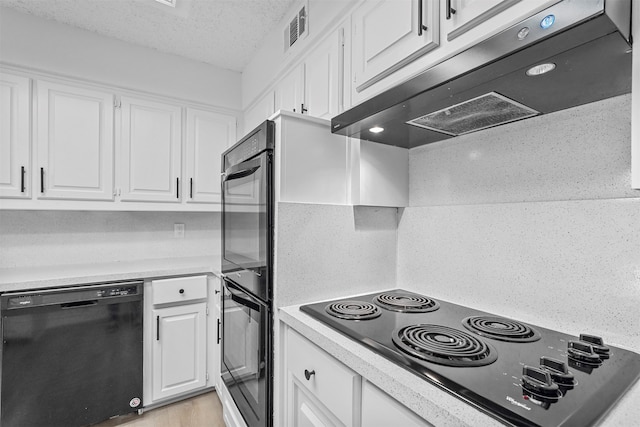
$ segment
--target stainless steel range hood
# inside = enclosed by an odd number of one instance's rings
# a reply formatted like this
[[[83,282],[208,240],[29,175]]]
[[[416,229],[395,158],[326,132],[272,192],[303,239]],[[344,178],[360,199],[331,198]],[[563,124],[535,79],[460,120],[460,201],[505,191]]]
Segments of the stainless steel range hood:
[[[381,143],[411,148],[538,115],[560,110],[631,92],[631,0],[564,0],[484,41],[430,68],[407,81],[372,98],[332,119],[332,132]],[[546,63],[552,70],[543,74],[530,68]],[[385,130],[376,134],[369,130],[379,126]],[[541,23],[546,19],[553,24],[545,29]]]

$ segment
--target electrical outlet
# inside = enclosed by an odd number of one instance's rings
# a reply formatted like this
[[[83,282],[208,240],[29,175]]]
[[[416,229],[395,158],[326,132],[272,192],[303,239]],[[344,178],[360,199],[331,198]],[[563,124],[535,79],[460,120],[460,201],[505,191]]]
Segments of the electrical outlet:
[[[174,226],[174,238],[184,238],[185,234],[185,224],[177,223],[175,223]]]

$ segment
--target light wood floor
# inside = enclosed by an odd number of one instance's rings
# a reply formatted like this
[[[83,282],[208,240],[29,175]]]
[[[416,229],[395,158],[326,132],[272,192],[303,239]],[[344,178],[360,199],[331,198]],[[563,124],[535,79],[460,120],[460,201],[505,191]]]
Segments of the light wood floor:
[[[215,391],[199,395],[199,396],[162,407],[144,412],[141,416],[135,414],[123,416],[106,421],[102,423],[96,424],[91,427],[112,427],[116,426],[127,427],[225,427],[222,416],[222,405]]]

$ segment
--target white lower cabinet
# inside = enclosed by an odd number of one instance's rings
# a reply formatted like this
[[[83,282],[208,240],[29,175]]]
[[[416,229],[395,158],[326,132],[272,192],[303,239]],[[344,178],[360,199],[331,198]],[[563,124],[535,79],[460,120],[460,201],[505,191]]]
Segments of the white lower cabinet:
[[[427,427],[431,425],[397,401],[364,379],[359,375],[287,326],[285,334],[284,404],[285,408],[285,425],[289,427],[326,427],[330,426],[357,427],[386,427],[391,426],[414,427]]]
[[[209,303],[213,294],[212,289],[219,288],[217,278],[200,275],[148,281],[145,285],[145,368],[144,405],[149,406],[167,403],[215,385],[215,380],[219,375],[219,347],[216,337],[216,327],[217,319],[210,316]]]
[[[159,309],[152,312],[156,321],[156,339],[153,350],[153,400],[160,400],[200,388],[206,385],[206,302]]]
[[[301,425],[316,426],[359,426],[359,418],[360,394],[360,387],[361,377],[294,331],[289,328],[287,336],[286,365],[287,404],[288,408],[287,425],[292,427]]]
[[[371,427],[386,427],[391,426],[414,427],[425,427],[431,425],[397,401],[369,382],[363,380],[362,389],[362,426]]]

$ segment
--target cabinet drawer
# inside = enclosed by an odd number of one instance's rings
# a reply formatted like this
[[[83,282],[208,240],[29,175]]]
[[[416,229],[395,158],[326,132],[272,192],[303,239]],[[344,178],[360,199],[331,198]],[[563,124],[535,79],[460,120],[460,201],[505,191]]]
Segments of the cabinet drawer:
[[[297,333],[289,329],[287,339],[287,371],[288,382],[294,381],[305,388],[337,418],[346,426],[352,426],[354,422],[354,408],[360,408],[360,376],[310,342]],[[305,370],[309,372],[315,372],[308,380],[305,376]]]
[[[170,279],[155,280],[152,282],[153,290],[153,305],[180,302],[207,298],[207,281],[206,276],[183,277]]]

